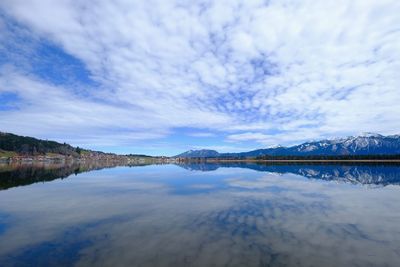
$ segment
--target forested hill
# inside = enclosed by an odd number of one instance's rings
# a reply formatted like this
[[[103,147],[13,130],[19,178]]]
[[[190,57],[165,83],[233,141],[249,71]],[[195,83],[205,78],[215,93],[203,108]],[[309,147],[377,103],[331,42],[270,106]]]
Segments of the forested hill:
[[[64,143],[60,143],[53,141],[44,140],[38,139],[31,137],[19,136],[14,134],[8,133],[0,132],[0,151],[3,150],[3,153],[12,152],[23,155],[44,155],[50,153],[58,154],[62,155],[75,157],[79,157],[82,152],[88,150],[83,150],[78,147],[74,147],[68,144]]]

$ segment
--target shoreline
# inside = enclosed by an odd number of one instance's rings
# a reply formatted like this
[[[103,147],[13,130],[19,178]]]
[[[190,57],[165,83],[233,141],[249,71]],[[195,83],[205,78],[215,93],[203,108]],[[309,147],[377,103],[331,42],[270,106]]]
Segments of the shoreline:
[[[119,165],[141,163],[167,163],[171,164],[200,163],[276,163],[353,163],[391,163],[400,164],[400,159],[229,159],[207,158],[187,158],[183,159],[171,158],[160,158],[156,157],[152,158],[147,158],[119,156],[112,155],[114,156],[90,157],[85,157],[77,158],[65,156],[52,157],[46,156],[26,156],[8,157],[10,158],[2,157],[0,159],[0,163],[4,164],[19,163],[27,164],[32,163],[62,164],[79,163],[101,163],[105,162],[119,164]]]
[[[165,162],[165,159],[155,157],[151,158],[143,157],[131,157],[123,155],[99,155],[79,157],[74,157],[62,155],[50,156],[41,155],[39,156],[24,156],[4,157],[0,157],[0,163],[4,164],[19,163],[27,164],[32,163],[64,164],[77,163],[102,163],[104,162],[120,164],[121,165],[126,164],[126,165],[138,163],[156,163]]]

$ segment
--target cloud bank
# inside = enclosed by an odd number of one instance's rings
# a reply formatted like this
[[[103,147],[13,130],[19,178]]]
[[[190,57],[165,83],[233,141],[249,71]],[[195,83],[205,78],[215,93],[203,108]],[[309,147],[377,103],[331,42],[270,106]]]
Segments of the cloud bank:
[[[0,5],[1,56],[0,96],[4,104],[0,111],[2,130],[68,140],[74,143],[119,146],[133,144],[144,147],[150,138],[164,143],[179,137],[187,145],[202,145],[189,137],[213,139],[213,145],[236,142],[240,146],[288,144],[305,140],[369,131],[390,134],[400,132],[400,80],[397,73],[400,67],[400,3],[396,1],[240,1],[119,1],[107,2],[82,1],[4,0]],[[183,129],[188,129],[202,136],[186,135]]]

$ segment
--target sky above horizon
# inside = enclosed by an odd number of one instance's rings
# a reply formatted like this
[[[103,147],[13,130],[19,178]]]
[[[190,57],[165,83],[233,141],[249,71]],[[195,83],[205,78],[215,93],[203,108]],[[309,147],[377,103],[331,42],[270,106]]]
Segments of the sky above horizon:
[[[0,5],[0,131],[60,141],[87,148],[118,153],[143,153],[153,155],[174,155],[190,149],[215,149],[221,152],[236,152],[277,145],[291,145],[310,140],[352,135],[362,132],[375,132],[383,134],[400,134],[400,0],[278,1],[237,0],[201,1],[131,1],[1,0]]]

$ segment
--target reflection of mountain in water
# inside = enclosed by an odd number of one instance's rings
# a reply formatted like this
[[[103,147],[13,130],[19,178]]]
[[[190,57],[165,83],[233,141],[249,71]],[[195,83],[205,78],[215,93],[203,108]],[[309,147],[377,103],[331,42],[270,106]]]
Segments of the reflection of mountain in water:
[[[240,162],[234,163],[229,163],[199,163],[179,164],[179,166],[189,170],[200,171],[214,171],[220,168],[247,168],[262,172],[287,173],[291,173],[314,179],[320,179],[330,181],[334,181],[349,182],[355,184],[385,185],[396,184],[400,184],[400,164],[336,164],[332,163],[326,164],[305,164],[299,163],[293,164],[281,163],[265,164]],[[41,163],[37,164],[8,164],[0,165],[0,190],[2,190],[23,185],[27,185],[38,182],[50,181],[61,178],[65,178],[73,174],[106,168],[112,168],[120,165],[106,162],[84,162],[86,163],[54,164]]]
[[[221,167],[230,167],[230,165],[232,165],[231,167],[239,167],[236,163],[230,164],[204,163],[182,163],[177,165],[185,169],[192,171],[214,171]]]
[[[21,164],[0,164],[0,190],[2,190],[18,186],[33,184],[33,183],[50,181],[61,178],[62,179],[67,177],[73,174],[77,175],[79,173],[106,168],[112,168],[120,165],[110,162],[90,162],[76,163],[70,162],[72,163],[43,163]]]
[[[178,165],[186,169],[202,171],[212,171],[221,167],[228,168],[236,167],[237,168],[246,168],[264,172],[287,173],[291,173],[301,175],[308,178],[319,179],[330,181],[334,181],[349,182],[355,184],[370,184],[379,185],[400,184],[400,165],[398,164],[354,164],[337,164],[333,163],[325,164],[309,164],[295,163],[297,164],[279,163],[268,164],[250,163],[239,162],[237,163],[214,163],[182,164]]]

